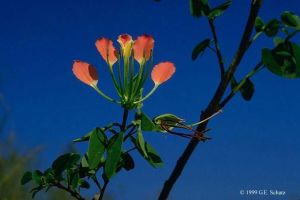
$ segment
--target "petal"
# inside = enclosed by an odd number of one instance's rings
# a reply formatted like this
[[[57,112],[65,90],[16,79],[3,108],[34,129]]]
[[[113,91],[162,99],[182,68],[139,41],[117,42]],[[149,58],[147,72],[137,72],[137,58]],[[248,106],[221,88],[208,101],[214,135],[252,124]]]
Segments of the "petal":
[[[120,44],[123,49],[127,43],[132,41],[132,36],[128,34],[121,34],[123,35],[119,35],[118,40],[117,40]]]
[[[131,36],[128,34],[123,34],[119,36],[117,41],[120,43],[124,58],[127,59],[130,57],[132,49],[132,45],[133,41]]]
[[[92,86],[96,86],[98,81],[98,75],[96,70],[95,67],[94,67],[88,63],[77,60],[75,61],[74,61],[72,70],[75,76],[81,81],[88,85]]]
[[[152,69],[151,77],[155,84],[156,85],[158,85],[166,81],[171,78],[173,74],[174,74],[176,69],[175,68],[174,64],[170,62],[163,62],[154,66],[153,71]]]
[[[154,46],[154,40],[152,36],[145,34],[143,35],[138,37],[135,41],[133,46],[134,54],[134,58],[141,64],[145,58],[145,61],[149,60],[152,51]]]
[[[112,41],[106,38],[99,38],[96,42],[95,44],[97,49],[102,57],[109,65],[113,65],[117,60],[117,52],[114,46]]]

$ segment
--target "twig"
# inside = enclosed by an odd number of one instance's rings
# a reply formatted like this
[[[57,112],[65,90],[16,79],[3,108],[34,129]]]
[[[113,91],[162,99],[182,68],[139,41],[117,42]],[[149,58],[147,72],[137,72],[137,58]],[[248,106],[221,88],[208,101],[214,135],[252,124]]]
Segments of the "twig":
[[[70,188],[66,187],[60,183],[58,182],[53,184],[55,187],[56,185],[56,187],[66,191],[66,192],[71,193],[69,194],[78,200],[85,200],[78,192],[74,191]]]
[[[103,199],[106,188],[109,182],[108,180],[105,180],[103,187],[100,192],[100,196],[99,196],[98,200],[102,200]]]
[[[235,56],[229,68],[224,77],[220,82],[215,94],[205,110],[201,115],[200,121],[204,120],[213,113],[220,109],[219,104],[226,90],[228,85],[236,70],[239,64],[250,44],[250,37],[252,33],[255,21],[262,3],[262,0],[252,0],[250,11],[247,22],[239,47]],[[199,143],[199,140],[193,138],[189,143],[178,160],[175,167],[172,172],[169,178],[165,182],[159,197],[158,200],[166,200],[175,183],[181,174],[187,162],[192,154]],[[201,132],[205,130],[209,121],[206,121],[198,126],[196,131]]]
[[[213,40],[215,45],[215,51],[218,59],[221,76],[221,80],[223,77],[225,72],[224,61],[222,56],[220,47],[217,36],[215,28],[214,21],[211,19],[208,20],[211,31],[213,36]]]
[[[226,107],[225,106],[235,95],[240,89],[246,81],[246,80],[254,75],[263,68],[263,64],[264,63],[260,62],[254,67],[254,69],[246,75],[243,79],[236,87],[232,89],[231,93],[226,97],[225,98],[220,104],[220,108]]]

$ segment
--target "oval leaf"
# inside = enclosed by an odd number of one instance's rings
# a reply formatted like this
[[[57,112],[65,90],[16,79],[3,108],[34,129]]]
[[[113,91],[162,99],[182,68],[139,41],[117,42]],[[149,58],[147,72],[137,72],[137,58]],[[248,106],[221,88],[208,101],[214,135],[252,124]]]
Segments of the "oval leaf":
[[[278,32],[280,26],[280,22],[276,19],[274,19],[270,20],[265,26],[265,29],[264,30],[265,34],[269,37],[271,37],[275,36]]]
[[[156,130],[156,126],[155,125],[152,121],[145,113],[141,113],[141,130],[146,131],[154,131]]]
[[[24,185],[32,180],[32,173],[30,171],[26,171],[28,172],[25,172],[23,176],[22,175],[21,184]]]
[[[104,173],[106,177],[107,178],[109,179],[114,175],[117,168],[118,164],[119,163],[122,150],[123,138],[124,133],[122,132],[120,132],[112,137],[109,142],[109,144],[107,152],[107,156],[106,161],[104,167]]]
[[[260,32],[264,30],[265,25],[263,21],[260,17],[256,17],[255,24],[255,28],[256,32]]]
[[[223,14],[228,8],[231,5],[232,1],[230,0],[228,1],[227,1],[220,5],[214,8],[209,12],[208,17],[208,18],[213,19]]]
[[[196,59],[199,55],[200,54],[208,47],[211,41],[212,40],[208,38],[206,39],[205,39],[202,41],[193,49],[192,54],[192,60],[196,60]]]
[[[208,3],[208,1],[206,0],[190,0],[190,7],[191,15],[195,17],[207,16],[209,13],[210,9]]]
[[[284,24],[288,26],[293,28],[300,29],[300,18],[295,14],[291,12],[287,11],[281,14],[281,19]]]
[[[89,168],[92,169],[96,169],[98,166],[101,160],[101,158],[105,151],[106,141],[106,137],[104,131],[99,128],[95,128],[92,133],[89,140],[89,145],[87,154],[88,156],[88,160]]]
[[[75,153],[68,153],[60,156],[52,163],[52,167],[56,174],[60,174],[65,170],[70,168],[76,164],[80,159],[80,155]]]
[[[254,93],[255,89],[254,90],[254,85],[250,79],[248,77],[245,82],[242,86],[240,90],[242,96],[244,100],[249,101],[250,101]]]

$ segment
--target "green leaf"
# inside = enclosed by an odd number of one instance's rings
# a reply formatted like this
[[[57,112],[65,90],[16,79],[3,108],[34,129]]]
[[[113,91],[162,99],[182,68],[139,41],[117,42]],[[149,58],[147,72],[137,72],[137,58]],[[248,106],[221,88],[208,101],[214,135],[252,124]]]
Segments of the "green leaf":
[[[262,32],[264,29],[265,25],[263,21],[260,17],[256,17],[255,22],[255,28],[256,32]]]
[[[249,101],[250,101],[253,95],[255,90],[254,89],[254,85],[250,79],[248,77],[245,81],[245,82],[242,86],[240,90],[242,96],[244,100]]]
[[[274,37],[273,40],[274,45],[276,46],[284,42],[284,40],[282,38],[278,37]]]
[[[69,153],[62,155],[57,158],[52,164],[52,167],[56,174],[61,174],[64,170],[68,169],[77,164],[77,163],[80,159],[80,155],[76,153]]]
[[[87,155],[86,153],[82,158],[81,162],[81,166],[84,168],[89,168],[88,160]]]
[[[42,176],[43,178],[43,173],[41,171],[37,170],[35,170],[32,174],[32,180],[38,185],[42,185],[43,183]]]
[[[139,152],[150,165],[155,168],[161,167],[163,166],[163,162],[159,155],[158,154],[154,149],[149,143],[145,142],[145,147],[148,157],[145,157],[142,151],[136,143],[136,139],[134,137],[130,137],[130,138],[132,142],[137,148]]]
[[[47,168],[49,169],[45,170],[44,175],[47,183],[50,183],[54,181],[56,177],[55,178],[55,173],[53,169],[51,168]]]
[[[91,132],[90,132],[83,136],[79,138],[73,140],[73,142],[81,142],[88,141],[90,137],[93,132],[92,130]]]
[[[141,113],[141,129],[144,131],[154,131],[156,130],[156,126],[155,125],[152,121],[145,113]]]
[[[230,0],[228,1],[227,1],[216,7],[211,10],[208,15],[208,18],[213,19],[223,14],[228,8],[232,3],[232,1]]]
[[[87,154],[88,156],[88,160],[89,168],[92,169],[96,169],[100,163],[102,155],[103,155],[105,151],[106,141],[106,137],[104,131],[99,128],[95,128],[92,133],[89,141],[89,145]]]
[[[79,182],[80,187],[82,188],[89,189],[90,187],[90,185],[87,181],[80,179]]]
[[[272,53],[269,49],[265,48],[263,49],[262,50],[262,61],[263,63],[267,68],[268,69],[273,73],[281,76],[283,75],[281,70],[280,67],[280,66],[275,59]]]
[[[300,46],[294,43],[292,43],[292,46],[293,56],[295,60],[296,68],[296,75],[299,79],[300,77]]]
[[[129,153],[122,153],[122,156],[123,168],[128,171],[134,169],[135,165],[133,158],[131,157]]]
[[[190,0],[190,7],[191,15],[195,17],[207,16],[209,14],[210,10],[208,3],[208,1],[206,0]]]
[[[270,20],[265,26],[265,29],[264,30],[265,34],[269,37],[271,37],[275,36],[278,32],[280,26],[280,22],[276,19],[274,19]]]
[[[80,182],[79,183],[80,179],[79,174],[78,172],[72,172],[70,175],[70,180],[72,188],[75,189],[77,188]]]
[[[196,46],[193,50],[192,53],[192,60],[196,60],[196,59],[198,56],[200,54],[208,47],[211,41],[212,40],[208,38],[206,39],[205,39],[198,44]]]
[[[270,50],[265,48],[262,52],[262,60],[264,65],[273,73],[282,77],[287,78],[293,78],[300,77],[299,66],[300,66],[299,61],[300,51],[299,49],[300,47],[296,44],[289,41],[285,41],[276,46],[273,50]]]
[[[146,142],[146,149],[148,156],[148,162],[155,168],[161,167],[163,166],[163,162],[159,155],[158,154],[151,145]]]
[[[109,179],[113,176],[117,168],[118,163],[120,160],[121,153],[122,151],[123,137],[124,133],[123,132],[119,132],[121,133],[115,135],[111,138],[109,142],[109,146],[107,152],[107,156],[106,161],[104,166],[104,170],[105,176]]]
[[[286,11],[281,14],[281,19],[283,23],[287,26],[294,28],[298,30],[300,30],[300,20],[299,16],[298,16],[295,14],[291,12],[287,11]]]
[[[142,132],[141,128],[139,127],[137,131],[137,144],[138,146],[142,151],[145,157],[148,157],[145,147],[145,143]]]
[[[32,180],[32,172],[28,171],[24,173],[21,179],[21,184],[24,185]]]

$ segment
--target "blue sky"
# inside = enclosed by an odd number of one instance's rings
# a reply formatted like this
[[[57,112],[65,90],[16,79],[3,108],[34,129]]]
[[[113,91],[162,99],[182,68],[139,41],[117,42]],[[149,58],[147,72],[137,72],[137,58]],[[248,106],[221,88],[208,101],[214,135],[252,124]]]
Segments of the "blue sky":
[[[16,133],[18,147],[26,152],[42,144],[41,161],[41,168],[47,167],[61,152],[65,151],[71,140],[84,134],[94,128],[115,121],[121,120],[121,109],[99,97],[92,89],[75,79],[71,71],[72,61],[78,59],[87,61],[96,66],[99,74],[99,87],[113,96],[114,92],[107,68],[93,44],[97,38],[103,36],[116,40],[119,34],[128,33],[135,37],[144,33],[151,34],[155,39],[154,63],[169,60],[175,63],[177,71],[170,81],[160,87],[154,95],[145,102],[144,111],[153,116],[163,113],[173,113],[191,122],[197,121],[200,111],[205,108],[217,85],[219,76],[215,55],[208,51],[199,60],[191,61],[191,52],[194,46],[204,38],[211,37],[206,20],[190,17],[188,1],[161,0],[161,2],[132,0],[122,1],[97,0],[75,1],[20,1],[12,0],[3,2],[0,11],[1,24],[0,39],[0,68],[2,89],[7,103],[11,109],[9,129]],[[300,149],[299,124],[300,81],[283,79],[263,70],[253,79],[256,89],[252,102],[244,102],[239,94],[209,125],[211,141],[199,145],[174,189],[170,199],[178,200],[185,199],[254,199],[239,195],[240,189],[270,189],[285,190],[287,194],[284,198],[278,197],[277,199],[299,199],[300,176],[299,172],[300,162],[299,157]],[[118,199],[154,199],[175,164],[178,157],[188,142],[183,138],[162,135],[158,133],[145,133],[145,137],[159,152],[165,163],[162,169],[153,169],[135,153],[136,169],[130,172],[123,172],[110,183],[108,190]],[[248,1],[234,1],[228,11],[215,22],[227,66],[233,56],[238,45],[248,11]],[[300,14],[300,3],[292,0],[265,0],[260,15],[266,21],[274,17],[278,17],[282,11],[289,10]],[[260,60],[260,48],[272,46],[272,40],[263,36],[250,48],[238,71],[239,79]],[[150,80],[145,87],[149,89],[153,84]],[[215,6],[223,1],[211,0]],[[84,149],[85,145],[78,145],[78,149]],[[295,41],[300,44],[299,36]],[[264,199],[275,199],[269,196]]]

